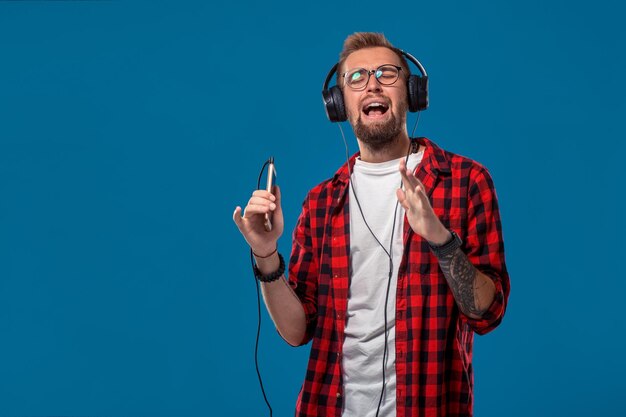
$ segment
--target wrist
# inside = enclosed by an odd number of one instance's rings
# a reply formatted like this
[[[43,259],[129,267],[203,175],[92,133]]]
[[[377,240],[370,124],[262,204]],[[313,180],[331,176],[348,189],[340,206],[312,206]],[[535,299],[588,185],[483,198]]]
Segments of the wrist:
[[[452,239],[452,235],[448,229],[446,229],[442,224],[440,230],[429,239],[426,239],[431,246],[439,246],[443,245],[448,242]]]
[[[280,265],[280,261],[277,250],[270,255],[262,258],[255,256],[255,263],[260,273],[264,274],[268,274],[278,269]]]
[[[274,250],[268,253],[267,255],[262,255],[258,253],[265,253],[265,251],[259,252],[252,250],[252,252],[256,259],[263,259],[271,257],[271,256],[277,252],[277,245]]]
[[[449,230],[450,239],[442,244],[438,245],[429,242],[429,246],[436,257],[440,259],[445,258],[455,253],[457,249],[461,247],[463,242],[460,238],[454,231]]]
[[[260,281],[265,283],[272,282],[277,280],[284,275],[285,269],[285,262],[282,256],[276,251],[276,255],[271,255],[271,260],[278,261],[276,266],[269,269],[261,268],[259,264],[254,265],[254,274],[256,278]]]

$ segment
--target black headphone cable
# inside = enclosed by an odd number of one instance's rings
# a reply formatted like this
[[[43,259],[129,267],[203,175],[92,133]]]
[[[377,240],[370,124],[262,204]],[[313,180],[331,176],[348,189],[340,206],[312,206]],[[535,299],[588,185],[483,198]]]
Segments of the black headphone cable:
[[[388,354],[388,318],[387,313],[391,280],[393,275],[393,240],[397,218],[397,209],[399,201],[396,203],[396,207],[394,211],[394,215],[389,251],[384,246],[376,236],[369,225],[366,220],[359,200],[356,191],[355,185],[351,179],[352,173],[350,165],[348,145],[340,122],[336,125],[339,127],[345,148],[347,165],[350,181],[353,188],[353,192],[359,211],[364,222],[371,235],[389,258],[389,270],[386,290],[384,310],[384,342],[382,366],[382,385],[376,413],[376,417],[379,416],[380,409],[384,395],[386,383],[386,362]],[[410,137],[410,141],[405,160],[405,164],[408,160],[409,156],[414,148],[414,141]],[[420,112],[418,110],[416,120],[412,132],[411,137],[413,136],[418,125]],[[402,187],[402,181],[399,186]],[[417,148],[419,151],[419,143]]]
[[[257,299],[257,312],[258,316],[256,338],[255,342],[254,357],[255,367],[260,386],[264,400],[269,410],[269,416],[273,417],[273,411],[266,394],[259,368],[258,357],[258,351],[261,328],[261,308],[259,284],[257,278],[253,275],[254,279]],[[271,160],[269,158],[262,167],[259,173],[257,184],[257,189],[260,189],[261,179],[266,167],[268,166]],[[250,248],[250,259],[252,268],[254,271],[254,260],[252,248]]]

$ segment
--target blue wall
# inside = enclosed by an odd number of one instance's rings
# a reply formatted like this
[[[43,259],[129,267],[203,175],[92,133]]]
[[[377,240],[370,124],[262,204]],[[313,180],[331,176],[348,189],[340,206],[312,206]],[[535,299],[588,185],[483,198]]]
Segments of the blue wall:
[[[500,329],[475,341],[476,416],[623,416],[625,322],[623,312],[626,277],[620,264],[624,251],[624,114],[626,110],[624,9],[616,2],[548,1],[516,2],[334,2],[299,5],[255,2],[215,5],[199,2],[152,2],[92,1],[0,2],[0,416],[172,416],[267,415],[254,370],[253,356],[257,302],[246,247],[230,218],[235,205],[245,205],[264,159],[274,154],[284,198],[286,232],[280,243],[281,252],[288,253],[290,235],[307,189],[331,175],[345,158],[339,130],[326,120],[319,96],[324,76],[337,57],[344,38],[354,31],[383,31],[392,42],[418,56],[430,73],[431,108],[422,114],[417,132],[446,148],[478,160],[491,170],[499,195],[512,288],[508,313]],[[306,364],[308,347],[293,349],[280,340],[264,311],[259,362],[276,416],[291,416]],[[350,132],[351,152],[357,146]]]

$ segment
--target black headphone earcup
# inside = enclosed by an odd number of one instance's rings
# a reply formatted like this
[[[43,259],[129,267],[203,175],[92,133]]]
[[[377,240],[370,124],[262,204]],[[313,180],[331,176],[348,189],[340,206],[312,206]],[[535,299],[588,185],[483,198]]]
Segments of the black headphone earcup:
[[[420,77],[416,75],[410,75],[408,81],[407,86],[409,109],[409,111],[414,112],[426,110],[428,106],[428,77],[424,76]]]
[[[410,75],[408,79],[407,86],[407,91],[408,107],[410,112],[416,112],[418,109],[418,77],[415,75]]]
[[[416,75],[410,75],[408,81],[407,86],[409,109],[410,112],[415,112],[425,110],[428,106],[428,77],[420,77]]]
[[[347,120],[347,116],[344,103],[343,96],[341,89],[337,86],[333,86],[328,90],[324,90],[322,93],[325,107],[328,119],[332,122],[342,122]]]

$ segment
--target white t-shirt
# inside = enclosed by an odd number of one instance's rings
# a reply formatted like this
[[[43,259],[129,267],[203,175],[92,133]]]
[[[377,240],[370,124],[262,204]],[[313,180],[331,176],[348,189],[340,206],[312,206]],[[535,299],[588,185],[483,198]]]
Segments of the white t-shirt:
[[[397,203],[396,190],[401,187],[399,164],[403,158],[381,163],[369,163],[356,159],[350,183],[350,279],[342,362],[344,389],[344,405],[342,417],[358,417],[375,416],[382,387],[382,362],[384,346],[384,311],[390,266],[389,257],[368,229],[363,218],[381,244],[390,252],[390,240],[393,233],[393,244],[391,250],[393,265],[387,304],[387,319],[388,341],[385,373],[386,387],[379,416],[396,416],[395,333],[395,315],[397,275],[403,252],[403,237],[404,209]],[[423,157],[423,151],[409,156],[407,165],[413,171]],[[360,203],[363,214],[359,210],[356,197]]]

